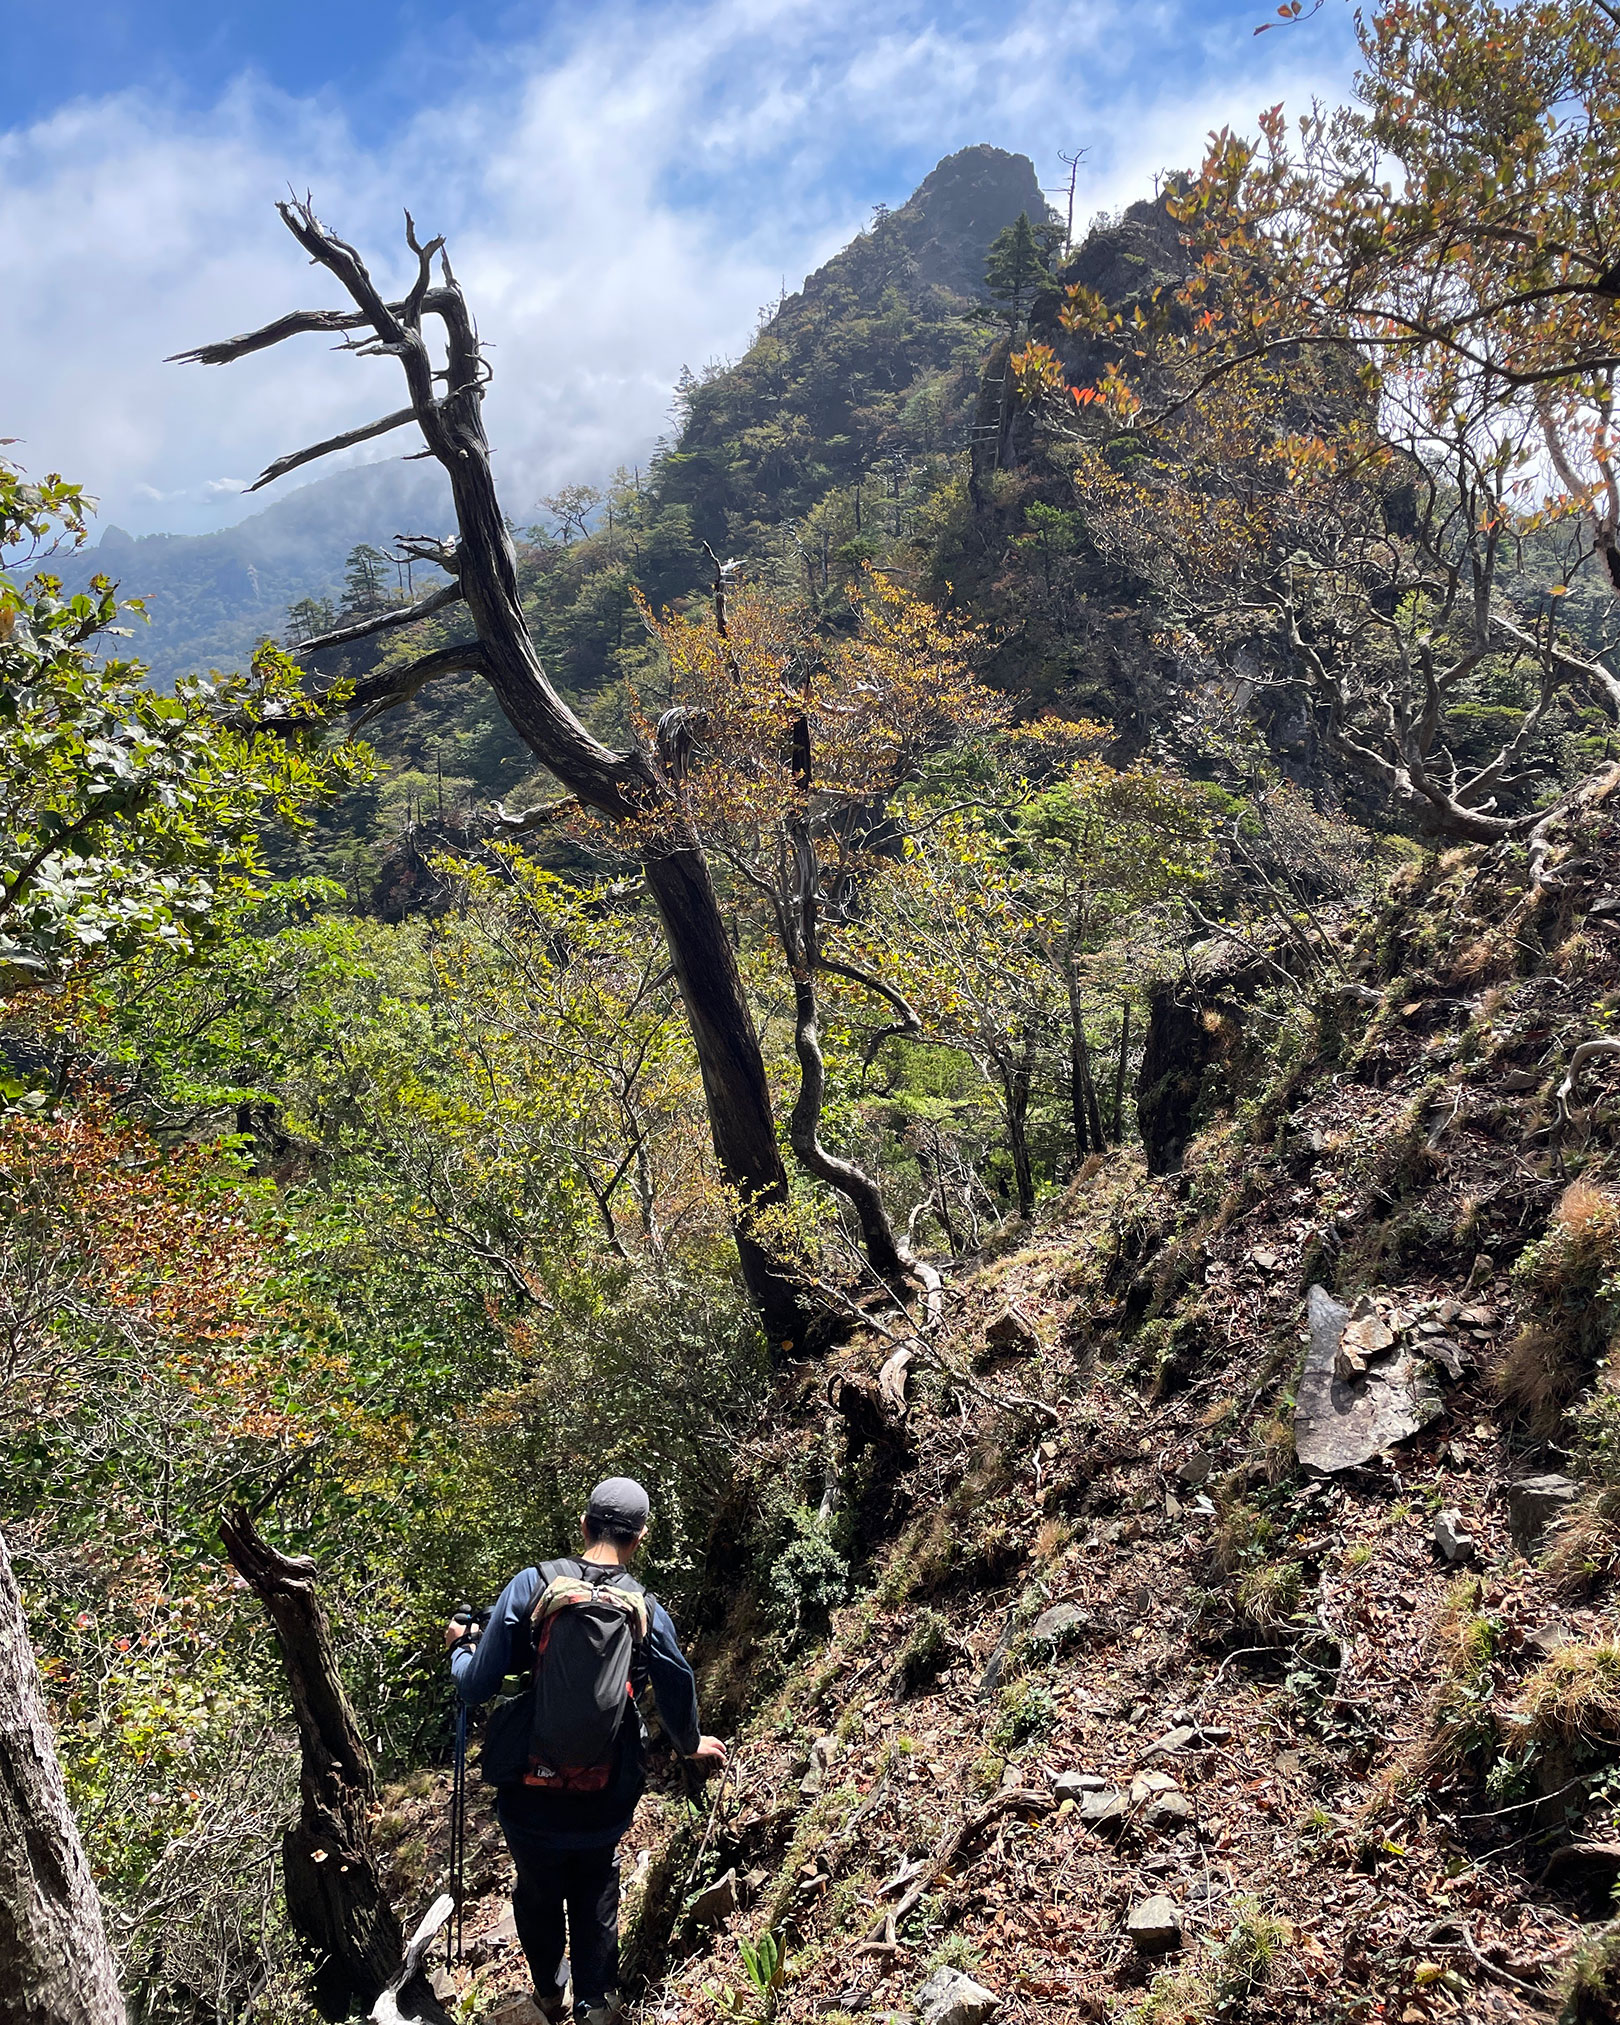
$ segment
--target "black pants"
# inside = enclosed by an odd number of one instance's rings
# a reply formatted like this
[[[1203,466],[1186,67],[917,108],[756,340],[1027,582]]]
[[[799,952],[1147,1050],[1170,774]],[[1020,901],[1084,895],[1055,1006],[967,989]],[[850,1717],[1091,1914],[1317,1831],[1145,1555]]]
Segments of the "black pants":
[[[575,2006],[597,2007],[617,1985],[619,1960],[618,1921],[620,1892],[617,1845],[582,1851],[561,1851],[540,1846],[517,1825],[501,1822],[518,1873],[513,1898],[515,1924],[539,2000],[552,2001],[561,1996],[571,1967]]]

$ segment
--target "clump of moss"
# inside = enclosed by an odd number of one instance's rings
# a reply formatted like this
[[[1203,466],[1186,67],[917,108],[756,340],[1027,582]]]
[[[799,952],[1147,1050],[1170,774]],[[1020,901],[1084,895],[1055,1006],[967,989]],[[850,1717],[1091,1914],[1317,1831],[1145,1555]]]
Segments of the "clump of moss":
[[[896,1677],[897,1686],[902,1693],[914,1694],[932,1685],[949,1662],[953,1650],[946,1621],[939,1613],[931,1609],[923,1609],[917,1616],[910,1636],[900,1656]]]
[[[1055,1708],[1050,1690],[1044,1682],[1034,1677],[1026,1676],[1003,1688],[998,1698],[999,1714],[993,1732],[993,1740],[1005,1749],[1011,1750],[1050,1730],[1055,1720]]]
[[[1157,1977],[1146,1995],[1127,2014],[1126,2025],[1206,2025],[1213,2016],[1217,1997],[1214,1985],[1207,1975],[1193,1969],[1182,1968]]]

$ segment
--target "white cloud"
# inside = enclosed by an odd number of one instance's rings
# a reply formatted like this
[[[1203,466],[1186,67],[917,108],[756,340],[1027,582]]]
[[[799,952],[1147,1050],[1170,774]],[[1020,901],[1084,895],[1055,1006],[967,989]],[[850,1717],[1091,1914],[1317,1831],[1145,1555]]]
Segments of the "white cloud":
[[[313,190],[322,214],[394,280],[405,272],[399,208],[409,205],[423,229],[448,232],[497,373],[487,412],[510,510],[521,516],[541,491],[647,455],[680,367],[741,349],[763,304],[844,241],[879,199],[898,203],[937,156],[980,139],[1030,153],[1055,181],[1059,147],[1089,146],[1078,215],[1147,193],[1155,171],[1196,159],[1208,127],[1250,123],[1258,105],[1339,89],[1349,67],[1337,28],[1262,56],[1241,19],[1222,44],[1192,4],[1081,0],[975,14],[971,6],[898,4],[875,18],[863,0],[700,0],[700,4],[581,12],[570,39],[496,51],[468,65],[451,95],[379,144],[363,148],[336,109],[240,81],[204,116],[137,92],[75,106],[0,139],[0,196],[8,223],[6,317],[0,332],[0,432],[25,439],[17,452],[33,469],[60,468],[102,494],[106,516],[139,530],[224,525],[252,508],[218,472],[259,469],[275,455],[398,405],[396,369],[303,341],[220,370],[163,365],[165,355],[334,294],[307,266],[269,207],[289,187]]]

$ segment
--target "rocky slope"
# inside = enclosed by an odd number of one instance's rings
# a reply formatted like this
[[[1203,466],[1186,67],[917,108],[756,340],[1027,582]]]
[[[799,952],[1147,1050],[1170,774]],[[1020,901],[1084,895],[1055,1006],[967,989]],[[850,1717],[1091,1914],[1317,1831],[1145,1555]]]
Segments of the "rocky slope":
[[[1607,1348],[1620,1314],[1620,1196],[1613,1191],[1618,1084],[1610,1052],[1574,1054],[1608,1024],[1620,966],[1620,808],[1599,795],[1560,836],[1555,884],[1529,888],[1522,859],[1459,852],[1408,867],[1377,911],[1324,925],[1318,985],[1191,998],[1211,1048],[1182,1078],[1189,1142],[1177,1171],[1151,1178],[1138,1153],[1091,1161],[1015,1251],[957,1263],[937,1330],[879,1317],[826,1363],[788,1373],[772,1428],[742,1458],[699,1629],[708,1700],[737,1738],[732,1771],[693,1806],[671,1790],[649,1799],[626,1850],[636,1991],[648,2017],[901,2015],[966,2025],[980,2016],[1198,2020],[1536,2018],[1578,1976],[1566,2017],[1613,2018],[1594,1961],[1620,1859],[1620,1640],[1608,1582],[1619,1557]],[[522,1966],[500,1917],[503,1859],[486,1823],[470,1952],[451,1980],[481,2008],[514,2010]],[[430,1888],[437,1858],[433,1793],[398,1797],[384,1825],[407,1897]],[[786,1978],[762,1997],[738,1946],[781,1935]]]

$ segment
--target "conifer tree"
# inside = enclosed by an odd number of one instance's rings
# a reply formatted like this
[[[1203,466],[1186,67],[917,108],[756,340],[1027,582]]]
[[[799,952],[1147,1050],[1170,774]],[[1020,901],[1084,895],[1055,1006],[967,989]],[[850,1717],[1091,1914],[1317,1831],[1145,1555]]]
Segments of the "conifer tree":
[[[1002,230],[992,243],[986,260],[985,279],[988,293],[1001,307],[1010,328],[1015,331],[1040,295],[1056,288],[1051,262],[1062,233],[1053,225],[1036,226],[1024,211],[1015,222]]]

